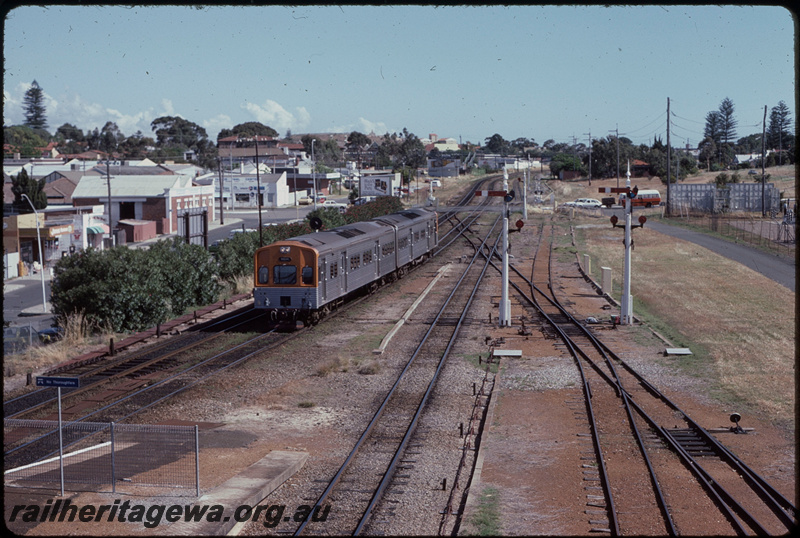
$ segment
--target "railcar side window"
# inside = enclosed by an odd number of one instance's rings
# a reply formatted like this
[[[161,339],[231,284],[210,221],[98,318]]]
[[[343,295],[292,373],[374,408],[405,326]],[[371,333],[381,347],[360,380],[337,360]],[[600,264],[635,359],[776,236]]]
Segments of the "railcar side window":
[[[401,250],[407,248],[408,244],[408,238],[404,237],[405,238],[401,238],[398,242],[398,248]]]
[[[269,278],[269,270],[267,266],[260,266],[258,270],[258,284],[268,284]]]
[[[382,245],[382,255],[385,256],[392,254],[395,250],[395,245],[394,241],[390,242],[389,242]]]
[[[302,270],[302,284],[309,285],[313,285],[313,268],[309,266],[305,266]]]
[[[338,277],[338,262],[332,262],[330,266],[330,278],[333,279]]]
[[[367,250],[362,253],[362,258],[364,265],[370,264],[372,261],[373,254],[371,250]]]
[[[360,254],[356,254],[351,256],[350,261],[350,269],[351,271],[359,268],[361,264],[361,256]]]
[[[273,276],[274,284],[278,285],[283,284],[296,284],[297,269],[296,266],[275,266],[273,270]]]

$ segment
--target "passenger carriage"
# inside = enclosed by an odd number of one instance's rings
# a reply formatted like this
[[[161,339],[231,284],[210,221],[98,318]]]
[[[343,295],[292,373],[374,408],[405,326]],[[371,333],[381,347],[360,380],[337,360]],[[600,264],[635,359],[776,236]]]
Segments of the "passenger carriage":
[[[292,321],[315,322],[351,294],[364,289],[373,290],[386,281],[401,277],[410,266],[427,258],[438,242],[436,214],[423,209],[412,209],[366,221],[347,225],[330,230],[311,233],[268,245],[257,250],[254,265],[254,308],[266,310],[273,321]]]

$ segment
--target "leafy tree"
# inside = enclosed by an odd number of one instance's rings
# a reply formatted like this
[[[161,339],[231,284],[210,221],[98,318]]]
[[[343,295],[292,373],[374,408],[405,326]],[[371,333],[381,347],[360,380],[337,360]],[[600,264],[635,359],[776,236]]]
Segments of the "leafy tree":
[[[749,136],[738,139],[734,147],[735,153],[760,153],[762,149],[762,137],[761,133],[748,135]]]
[[[550,165],[551,174],[557,178],[562,170],[575,171],[584,171],[581,160],[578,156],[565,153],[559,153],[552,158]]]
[[[490,152],[495,153],[502,155],[506,155],[509,153],[511,146],[509,142],[504,139],[501,135],[496,133],[490,137],[485,139],[485,146]]]
[[[46,146],[50,136],[44,129],[36,129],[26,126],[11,126],[9,127],[4,127],[4,143],[13,146],[19,152],[21,157],[40,157],[40,150],[36,149]]]
[[[61,258],[55,265],[51,293],[54,315],[62,320],[75,313],[84,313],[88,321],[96,327],[110,327],[117,332],[122,332],[143,330],[167,319],[169,312],[169,292],[166,288],[162,268],[152,260],[147,251],[123,246],[100,251],[91,248],[73,256]]]
[[[195,146],[199,139],[207,139],[207,134],[204,128],[194,123],[180,117],[164,116],[155,119],[151,123],[151,128],[155,132],[157,144],[161,146],[168,146],[172,145],[186,148],[190,148]]]
[[[109,121],[108,120],[100,132],[100,149],[110,155],[116,151],[118,147],[125,139],[125,137],[118,127],[116,123]]]
[[[65,123],[57,128],[55,135],[56,139],[67,142],[75,141],[82,142],[85,138],[83,131],[79,128],[69,123]]]
[[[396,159],[400,154],[400,141],[398,136],[395,132],[391,135],[387,133],[384,135],[380,145],[379,145],[376,157],[376,166],[387,167],[392,166]]]
[[[118,148],[121,152],[124,158],[143,158],[147,156],[147,146],[155,146],[155,140],[149,137],[145,137],[141,131],[137,131],[134,135],[126,138],[121,142]]]
[[[23,125],[36,129],[47,129],[47,122],[45,114],[46,110],[44,103],[43,91],[35,79],[30,87],[25,93],[23,102],[24,102],[25,121]]]
[[[357,153],[357,165],[361,168],[361,152],[369,146],[373,141],[366,135],[357,131],[353,131],[347,136],[346,148],[349,153]]]
[[[30,206],[30,203],[21,196],[25,194],[37,210],[47,208],[47,200],[46,195],[43,190],[45,183],[45,178],[37,180],[29,176],[27,171],[23,168],[17,176],[12,178],[12,185],[11,190],[14,195],[14,199],[12,205],[18,213],[23,214],[30,213],[33,211]]]
[[[214,302],[220,291],[216,278],[217,274],[216,264],[212,256],[201,246],[188,244],[180,238],[173,238],[169,240],[159,241],[148,250],[148,255],[152,258],[152,262],[161,268],[167,292],[169,312],[171,316],[180,316],[191,306],[201,306]]]
[[[344,215],[336,208],[326,207],[324,208],[319,208],[307,214],[306,219],[310,222],[310,218],[317,217],[323,221],[323,229],[330,229],[347,224]]]
[[[706,162],[706,169],[710,171],[712,158],[716,158],[717,154],[718,154],[717,145],[713,138],[705,137],[698,145],[700,161],[701,160]]]
[[[404,164],[414,169],[422,167],[426,165],[427,159],[425,148],[420,139],[415,134],[408,132],[405,127],[403,130],[403,140],[400,144],[398,157]]]
[[[342,153],[334,138],[320,139],[306,133],[301,139],[305,150],[309,156],[314,155],[316,171],[323,172],[321,164],[332,166],[342,161]],[[313,143],[313,153],[312,150],[312,141]]]
[[[218,134],[217,140],[233,136],[242,137],[264,136],[269,137],[276,138],[280,135],[276,130],[259,122],[247,122],[240,124],[238,124],[231,129],[222,129]],[[287,131],[286,139],[291,137],[291,131]]]
[[[179,117],[166,116],[157,118],[151,122],[151,127],[156,135],[156,144],[162,150],[158,157],[168,156],[173,157],[181,157],[183,152],[190,149],[196,153],[198,165],[210,168],[216,166],[217,147],[208,140],[206,129],[192,122]]]
[[[349,152],[358,151],[365,148],[367,146],[371,145],[372,141],[368,136],[360,132],[356,131],[352,131],[348,136],[346,146]]]

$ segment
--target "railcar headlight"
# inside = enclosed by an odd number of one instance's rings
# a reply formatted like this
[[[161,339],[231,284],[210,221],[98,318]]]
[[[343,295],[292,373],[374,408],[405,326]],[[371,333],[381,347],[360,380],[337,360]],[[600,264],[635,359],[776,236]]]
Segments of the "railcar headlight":
[[[281,246],[280,249],[280,253],[287,254],[290,252],[290,247],[288,246]]]

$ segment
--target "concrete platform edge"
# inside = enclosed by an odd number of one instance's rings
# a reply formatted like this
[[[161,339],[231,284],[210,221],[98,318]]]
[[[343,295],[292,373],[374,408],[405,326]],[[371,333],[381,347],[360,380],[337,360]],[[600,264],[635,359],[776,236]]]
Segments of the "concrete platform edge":
[[[225,509],[225,520],[218,522],[201,521],[195,522],[177,522],[162,529],[161,535],[208,536],[223,536],[229,534],[237,523],[233,516],[233,511],[239,506],[244,505],[255,506],[290,477],[302,468],[308,458],[308,452],[280,451],[272,451],[260,460],[208,493],[201,496],[194,505],[222,505]]]

